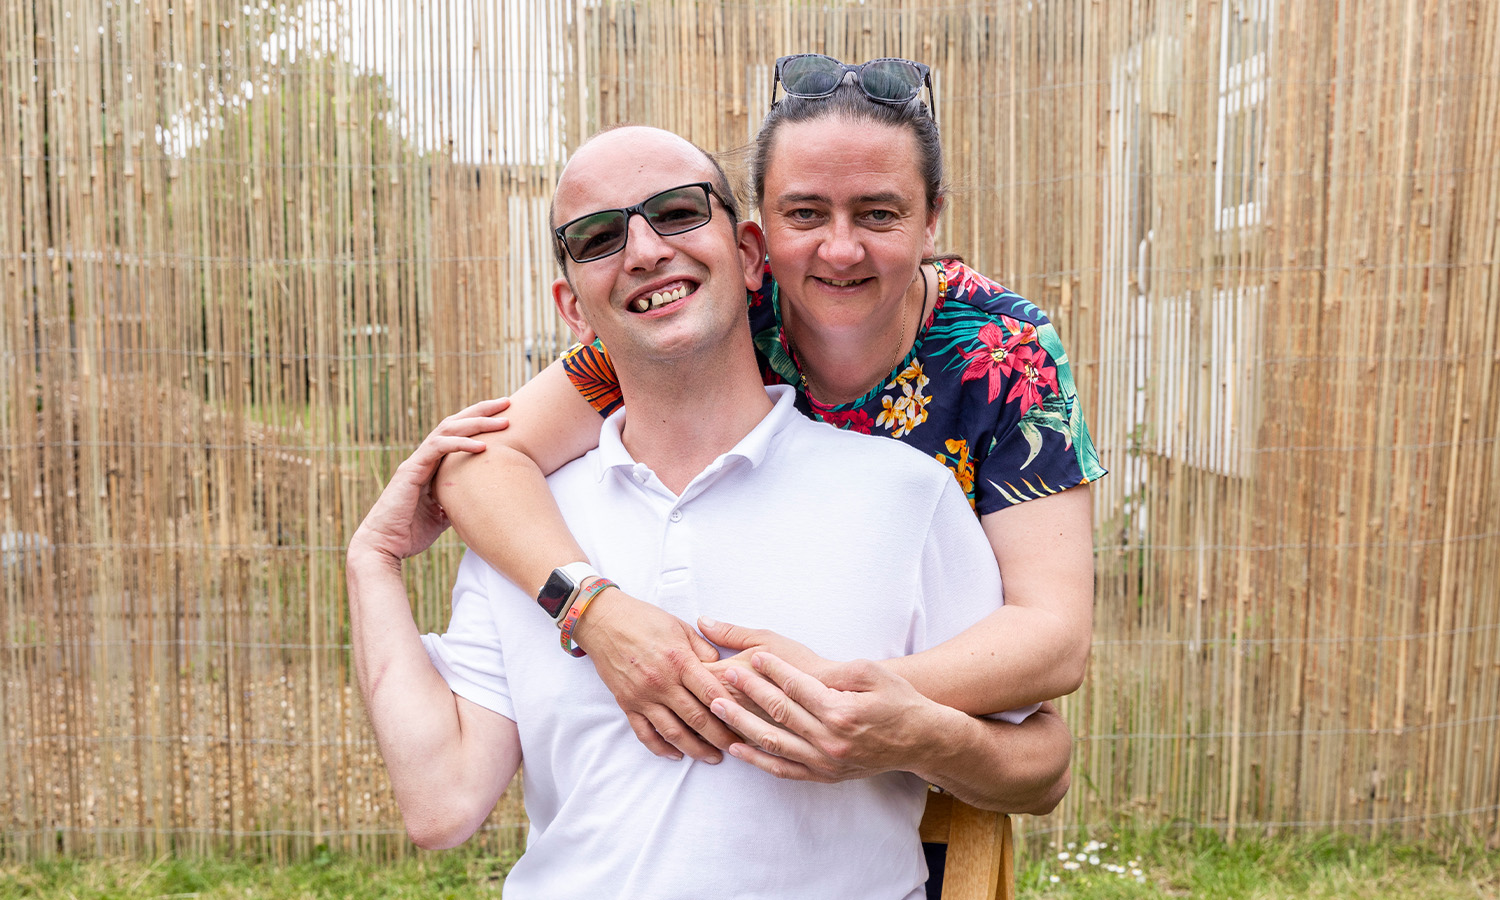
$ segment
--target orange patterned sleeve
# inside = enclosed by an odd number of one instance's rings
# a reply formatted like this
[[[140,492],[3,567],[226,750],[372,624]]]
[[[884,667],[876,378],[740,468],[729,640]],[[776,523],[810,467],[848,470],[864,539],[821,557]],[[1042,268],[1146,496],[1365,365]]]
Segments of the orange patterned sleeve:
[[[611,414],[623,405],[623,399],[614,367],[607,350],[598,339],[590,344],[576,344],[564,353],[561,358],[567,375],[580,394],[603,416]]]

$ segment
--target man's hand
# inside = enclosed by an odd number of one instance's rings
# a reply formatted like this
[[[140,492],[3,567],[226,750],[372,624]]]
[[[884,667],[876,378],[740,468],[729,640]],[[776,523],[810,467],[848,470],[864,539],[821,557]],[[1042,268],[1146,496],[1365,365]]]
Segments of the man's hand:
[[[822,681],[768,652],[755,652],[749,660],[754,671],[735,665],[725,673],[726,680],[762,709],[772,721],[767,722],[730,698],[711,702],[711,710],[750,742],[731,745],[729,753],[781,778],[829,783],[870,776],[892,770],[911,770],[927,742],[943,732],[931,727],[943,715],[963,716],[922,697],[909,683],[872,662],[825,663]]]
[[[575,631],[575,642],[587,652],[599,675],[625,713],[634,733],[653,754],[677,760],[684,754],[705,762],[716,763],[737,738],[707,707],[716,698],[728,698],[728,691],[704,664],[718,659],[718,650],[678,617],[612,588],[595,599]]]
[[[495,417],[509,406],[508,398],[480,401],[443,420],[423,441],[412,455],[402,462],[351,539],[350,554],[370,550],[396,561],[425,551],[449,525],[447,516],[431,494],[430,485],[439,464],[447,454],[455,452],[483,453],[487,446],[471,436],[501,430],[507,426],[507,420]]]

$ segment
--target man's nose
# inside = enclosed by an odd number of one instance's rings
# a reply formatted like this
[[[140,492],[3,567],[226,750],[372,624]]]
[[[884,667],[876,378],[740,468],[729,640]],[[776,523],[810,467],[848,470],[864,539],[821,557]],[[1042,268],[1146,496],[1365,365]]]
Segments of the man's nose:
[[[675,253],[673,247],[651,227],[642,213],[633,212],[628,216],[626,245],[623,251],[626,255],[625,262],[630,269],[652,270]]]

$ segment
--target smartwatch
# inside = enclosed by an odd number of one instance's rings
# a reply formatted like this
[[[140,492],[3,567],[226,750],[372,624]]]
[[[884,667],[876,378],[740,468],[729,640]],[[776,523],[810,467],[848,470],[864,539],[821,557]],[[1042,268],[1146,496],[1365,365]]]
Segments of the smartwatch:
[[[588,562],[576,562],[554,569],[537,596],[537,602],[558,627],[587,579],[601,577]]]

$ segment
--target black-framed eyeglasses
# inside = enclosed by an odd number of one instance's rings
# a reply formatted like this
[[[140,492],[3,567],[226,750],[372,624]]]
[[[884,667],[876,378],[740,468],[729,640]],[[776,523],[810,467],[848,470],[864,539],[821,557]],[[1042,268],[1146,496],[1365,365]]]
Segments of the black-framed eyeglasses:
[[[890,104],[903,104],[918,96],[925,84],[929,95],[928,112],[936,120],[935,99],[929,67],[922,63],[900,58],[880,58],[856,65],[848,64],[823,54],[798,54],[781,57],[776,61],[771,103],[775,106],[776,84],[780,84],[787,95],[805,98],[819,98],[831,95],[849,72],[855,73],[855,81],[865,95],[873,101]]]
[[[666,236],[682,234],[707,225],[712,219],[711,197],[717,197],[727,210],[732,208],[710,182],[698,182],[674,187],[657,193],[630,207],[597,211],[574,219],[554,229],[554,234],[576,264],[605,258],[623,250],[628,238],[630,216],[639,214],[657,235]]]

